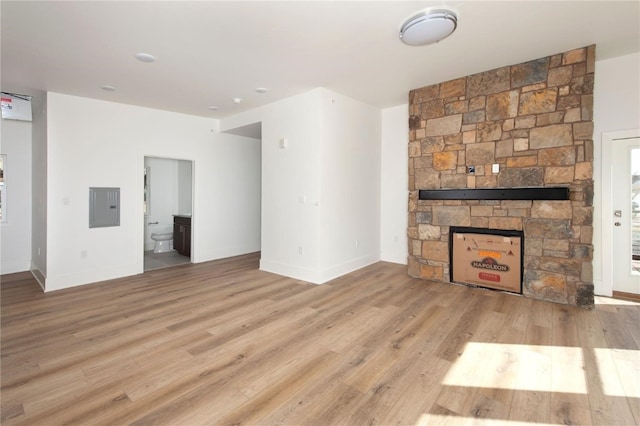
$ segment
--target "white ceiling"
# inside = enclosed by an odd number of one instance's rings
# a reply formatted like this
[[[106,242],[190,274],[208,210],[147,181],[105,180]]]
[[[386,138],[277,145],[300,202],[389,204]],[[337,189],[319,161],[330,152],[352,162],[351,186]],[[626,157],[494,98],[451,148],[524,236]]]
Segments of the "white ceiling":
[[[1,74],[3,91],[40,89],[209,117],[221,118],[321,86],[382,108],[406,103],[412,89],[593,44],[598,60],[640,51],[640,1],[421,1],[352,2],[182,1],[93,2],[89,1],[1,1]],[[459,15],[458,30],[439,44],[409,48],[397,39],[401,22],[425,7],[444,5],[456,9]],[[133,57],[138,52],[151,53],[158,61],[144,64]],[[116,92],[101,91],[100,85],[116,86]],[[270,89],[265,95],[254,92],[257,86]],[[235,96],[244,99],[239,105],[231,101]],[[209,111],[210,104],[220,107],[218,111]]]

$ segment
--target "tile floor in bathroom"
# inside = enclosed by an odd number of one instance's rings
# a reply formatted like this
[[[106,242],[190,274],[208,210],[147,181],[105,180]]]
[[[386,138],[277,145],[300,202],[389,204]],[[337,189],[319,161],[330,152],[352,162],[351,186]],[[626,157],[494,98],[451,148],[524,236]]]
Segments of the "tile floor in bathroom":
[[[178,265],[190,263],[191,261],[189,257],[181,255],[176,251],[161,253],[155,253],[151,250],[144,252],[144,270],[147,271]]]

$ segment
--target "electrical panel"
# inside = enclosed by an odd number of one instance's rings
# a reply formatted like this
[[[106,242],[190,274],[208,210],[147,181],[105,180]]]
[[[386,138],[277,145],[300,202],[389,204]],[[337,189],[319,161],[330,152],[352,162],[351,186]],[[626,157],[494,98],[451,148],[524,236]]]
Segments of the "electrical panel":
[[[120,225],[120,188],[89,187],[89,228],[111,227]]]

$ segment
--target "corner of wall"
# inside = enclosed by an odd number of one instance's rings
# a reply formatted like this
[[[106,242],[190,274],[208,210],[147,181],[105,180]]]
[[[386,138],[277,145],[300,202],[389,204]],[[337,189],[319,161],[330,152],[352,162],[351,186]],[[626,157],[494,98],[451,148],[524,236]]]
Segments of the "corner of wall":
[[[406,265],[408,256],[408,241],[407,237],[408,217],[406,202],[408,195],[408,178],[407,174],[408,162],[407,153],[409,138],[408,122],[409,114],[409,104],[403,104],[381,110],[381,156],[380,167],[381,171],[380,192],[380,260]]]

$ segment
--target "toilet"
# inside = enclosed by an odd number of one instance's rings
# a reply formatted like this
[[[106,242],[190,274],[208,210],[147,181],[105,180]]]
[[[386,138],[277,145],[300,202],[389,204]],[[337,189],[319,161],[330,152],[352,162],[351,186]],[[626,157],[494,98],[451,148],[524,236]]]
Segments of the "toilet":
[[[169,252],[173,251],[173,232],[158,232],[156,233],[152,233],[150,237],[154,242],[154,246],[153,253],[162,253]]]

